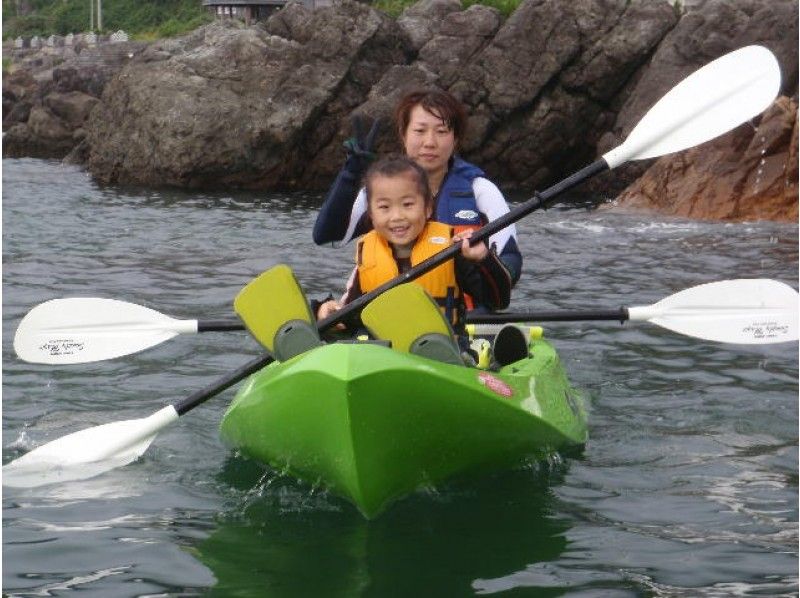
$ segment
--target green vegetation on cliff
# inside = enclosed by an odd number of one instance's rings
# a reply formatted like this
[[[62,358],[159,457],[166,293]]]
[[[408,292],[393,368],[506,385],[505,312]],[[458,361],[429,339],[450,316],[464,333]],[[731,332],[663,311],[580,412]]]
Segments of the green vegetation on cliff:
[[[136,39],[153,39],[183,34],[211,20],[212,16],[202,5],[201,0],[101,0],[103,32],[123,30]],[[58,35],[88,31],[93,18],[97,30],[96,15],[97,0],[2,0],[3,38]],[[495,7],[507,17],[520,4],[521,0],[461,0],[464,8],[477,3]],[[378,9],[396,17],[407,7],[413,4],[418,0],[372,0],[372,4]],[[92,8],[96,11],[92,17]]]
[[[134,38],[150,39],[178,35],[189,31],[212,19],[200,0],[101,0],[103,32],[123,30]],[[37,35],[44,36],[55,34],[62,35],[90,30],[92,0],[2,0],[3,39]],[[96,12],[97,0],[94,0],[94,17],[96,30]]]
[[[461,0],[462,5],[465,9],[474,4],[480,4],[496,8],[505,16],[508,16],[518,7],[522,0]],[[395,17],[399,16],[405,8],[415,3],[418,0],[373,0],[372,5],[376,8],[385,12],[390,15]]]

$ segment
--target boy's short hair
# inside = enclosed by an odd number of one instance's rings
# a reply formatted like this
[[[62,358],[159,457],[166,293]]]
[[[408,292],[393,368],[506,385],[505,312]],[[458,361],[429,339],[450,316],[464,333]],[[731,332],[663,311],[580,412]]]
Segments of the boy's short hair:
[[[462,140],[466,132],[468,116],[465,109],[461,102],[448,92],[435,88],[413,90],[405,94],[397,104],[394,114],[398,133],[402,143],[409,124],[411,112],[415,106],[420,105],[428,112],[441,119],[453,133],[456,140]]]
[[[364,185],[366,192],[368,207],[371,200],[371,183],[374,177],[379,176],[392,177],[405,174],[410,174],[416,181],[419,193],[423,196],[426,207],[432,207],[433,203],[433,196],[431,192],[427,174],[424,169],[411,159],[404,155],[400,154],[390,154],[374,162],[368,169],[364,177]]]

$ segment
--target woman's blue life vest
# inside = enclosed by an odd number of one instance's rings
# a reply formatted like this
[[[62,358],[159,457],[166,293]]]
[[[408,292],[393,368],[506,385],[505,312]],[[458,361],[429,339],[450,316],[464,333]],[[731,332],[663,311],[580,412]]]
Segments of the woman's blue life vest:
[[[479,212],[475,195],[473,189],[473,182],[475,178],[486,176],[480,168],[454,155],[452,165],[447,174],[439,191],[436,206],[436,212],[433,219],[442,223],[449,224],[454,227],[456,233],[469,229],[475,230],[481,227],[484,223]]]

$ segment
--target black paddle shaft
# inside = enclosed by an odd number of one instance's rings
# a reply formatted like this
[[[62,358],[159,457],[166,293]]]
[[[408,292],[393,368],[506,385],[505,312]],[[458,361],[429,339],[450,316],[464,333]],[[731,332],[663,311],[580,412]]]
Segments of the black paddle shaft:
[[[542,311],[518,312],[501,312],[485,314],[466,314],[466,324],[494,324],[528,322],[567,322],[590,321],[617,321],[624,324],[629,318],[628,310],[625,306],[616,309],[589,311]],[[245,326],[241,322],[231,321],[221,321],[213,322],[209,321],[198,325],[198,331],[202,332],[215,331],[225,331],[244,330]]]
[[[597,161],[537,195],[499,218],[489,223],[474,233],[470,239],[470,245],[482,242],[497,232],[516,222],[535,210],[539,209],[560,194],[587,179],[608,169],[606,161],[602,159]],[[361,311],[365,306],[379,295],[399,285],[413,280],[453,258],[460,252],[460,245],[454,244],[388,282],[348,304],[342,309],[318,323],[319,331],[323,332],[334,326],[353,314]],[[245,330],[244,326],[241,322],[219,321],[198,321],[198,332]],[[617,316],[606,318],[594,318],[617,320]]]
[[[608,164],[602,158],[535,196],[497,219],[492,221],[473,233],[470,239],[470,246],[485,241],[492,235],[523,218],[532,212],[541,208],[557,196],[587,179],[608,169]],[[370,302],[386,291],[417,278],[453,258],[462,250],[459,244],[453,244],[393,279],[354,300],[343,308],[318,323],[320,333],[343,321],[351,315],[359,312]]]
[[[275,358],[269,354],[263,354],[205,388],[190,395],[175,405],[174,407],[179,416],[184,414],[203,403],[209,399],[270,364]]]
[[[213,320],[209,320],[207,321],[198,321],[197,328],[198,333],[207,332],[221,332],[242,330],[246,329],[243,323],[239,321]]]
[[[618,321],[622,324],[629,319],[628,308],[622,307],[612,310],[586,311],[551,311],[480,314],[466,315],[466,324],[493,324],[527,322],[551,322],[600,321]]]
[[[490,222],[474,233],[470,239],[471,245],[481,242],[536,210],[541,208],[557,196],[593,176],[610,169],[605,160],[601,158],[593,163],[542,192],[497,219]],[[460,250],[460,245],[454,244],[370,292],[361,296],[330,316],[318,322],[318,331],[323,332],[344,321],[351,316],[359,312],[370,302],[386,291],[417,278],[453,258]],[[249,362],[223,378],[203,389],[192,394],[174,406],[178,415],[182,415],[274,361],[274,356],[265,354]],[[234,328],[223,328],[229,330]]]

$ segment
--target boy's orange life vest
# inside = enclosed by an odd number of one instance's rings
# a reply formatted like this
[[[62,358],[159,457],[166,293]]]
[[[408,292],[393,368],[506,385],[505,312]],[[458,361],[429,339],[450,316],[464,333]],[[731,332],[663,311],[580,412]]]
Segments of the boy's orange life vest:
[[[399,270],[388,242],[373,230],[358,240],[356,251],[356,260],[361,291],[367,293],[399,275]],[[451,322],[455,323],[458,314],[457,303],[460,293],[456,280],[454,260],[451,259],[412,281],[421,286],[436,300]],[[450,225],[429,221],[418,237],[411,254],[411,262],[412,268],[426,259],[447,248],[452,242],[453,231]]]

